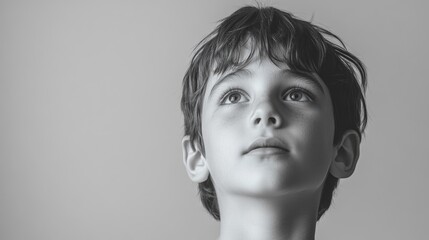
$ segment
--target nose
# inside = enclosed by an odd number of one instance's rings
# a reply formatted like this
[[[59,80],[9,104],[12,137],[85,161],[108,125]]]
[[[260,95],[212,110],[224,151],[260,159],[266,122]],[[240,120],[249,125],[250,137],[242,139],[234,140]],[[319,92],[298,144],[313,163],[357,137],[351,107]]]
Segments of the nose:
[[[251,118],[251,122],[253,126],[258,127],[268,127],[279,128],[282,124],[282,119],[280,115],[273,106],[273,104],[268,101],[265,101],[258,104]]]

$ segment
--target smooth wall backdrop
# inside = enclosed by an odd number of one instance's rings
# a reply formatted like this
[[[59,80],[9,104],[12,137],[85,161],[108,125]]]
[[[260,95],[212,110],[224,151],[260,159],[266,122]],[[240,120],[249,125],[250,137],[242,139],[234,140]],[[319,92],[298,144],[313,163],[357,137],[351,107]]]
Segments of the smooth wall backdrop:
[[[197,186],[188,179],[182,163],[181,139],[183,134],[183,118],[180,109],[181,83],[194,46],[216,26],[216,22],[246,4],[254,5],[256,1],[196,1],[6,1],[2,0],[0,7],[0,239],[8,240],[141,239],[216,239],[219,226],[201,206],[197,193]],[[427,184],[429,120],[427,67],[429,54],[428,3],[421,0],[405,1],[283,0],[259,2],[286,10],[331,30],[341,37],[352,52],[362,59],[367,66],[369,75],[368,104],[370,116],[366,135],[363,140],[360,160],[353,176],[341,182],[332,207],[318,224],[317,239],[424,239],[426,235],[429,195]]]

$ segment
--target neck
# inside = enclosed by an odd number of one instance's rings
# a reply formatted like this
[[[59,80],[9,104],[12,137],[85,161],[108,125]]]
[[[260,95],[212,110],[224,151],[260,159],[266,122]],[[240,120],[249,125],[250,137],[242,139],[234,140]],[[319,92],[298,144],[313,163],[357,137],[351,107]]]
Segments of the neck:
[[[242,239],[251,240],[264,240],[268,239],[273,240],[314,240],[315,230],[317,218],[318,202],[313,200],[318,198],[313,196],[308,198],[292,199],[282,198],[277,200],[262,198],[257,198],[246,196],[218,196],[220,213],[221,218],[220,225],[220,235],[218,240],[238,240]]]

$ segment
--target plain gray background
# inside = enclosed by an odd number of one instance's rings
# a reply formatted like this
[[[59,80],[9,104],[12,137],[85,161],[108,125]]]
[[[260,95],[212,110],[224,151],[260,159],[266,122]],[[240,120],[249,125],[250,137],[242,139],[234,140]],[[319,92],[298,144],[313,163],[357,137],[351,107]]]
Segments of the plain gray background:
[[[133,239],[216,239],[219,226],[203,208],[197,195],[197,186],[188,179],[182,163],[181,139],[183,132],[183,119],[179,104],[182,78],[190,60],[193,47],[216,26],[216,22],[246,4],[255,5],[253,1],[101,1],[0,1],[0,240]],[[428,5],[424,0],[404,1],[346,1],[342,0],[316,1],[270,1],[259,2],[286,10],[331,30],[342,38],[353,53],[363,60],[369,72],[368,106],[370,116],[356,172],[351,178],[341,181],[332,207],[318,224],[317,239],[423,239],[426,235],[429,196],[427,187],[429,122],[427,69],[429,52]]]

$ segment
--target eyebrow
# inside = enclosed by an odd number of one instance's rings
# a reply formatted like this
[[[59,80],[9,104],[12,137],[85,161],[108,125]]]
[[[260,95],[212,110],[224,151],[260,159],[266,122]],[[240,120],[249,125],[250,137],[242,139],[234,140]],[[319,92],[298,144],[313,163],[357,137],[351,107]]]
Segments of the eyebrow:
[[[321,84],[316,78],[313,74],[306,72],[290,70],[291,69],[285,69],[281,71],[284,73],[291,73],[295,76],[299,77],[302,81],[303,80],[309,84],[314,86],[320,90],[324,95],[326,93],[325,92]],[[213,86],[210,92],[209,97],[209,99],[214,91],[219,87],[221,83],[230,79],[235,76],[238,76],[243,74],[251,76],[252,74],[253,73],[246,69],[240,69],[238,70],[230,73],[220,78]]]
[[[218,88],[221,83],[227,80],[232,78],[232,77],[241,75],[243,74],[251,76],[252,74],[253,73],[246,69],[239,69],[237,70],[232,72],[220,78],[213,86],[210,92],[209,97],[209,99],[214,91],[215,93],[216,88]]]
[[[298,77],[302,80],[303,80],[309,84],[314,86],[318,88],[324,95],[325,93],[325,92],[322,85],[317,79],[314,72],[314,74],[313,74],[309,72],[298,71],[287,69],[286,69],[282,72],[291,73]]]

